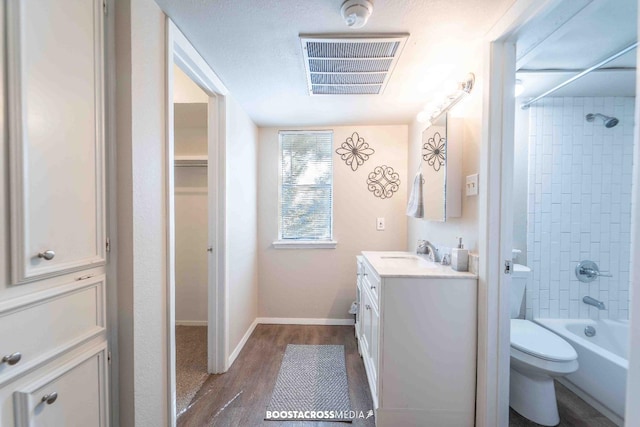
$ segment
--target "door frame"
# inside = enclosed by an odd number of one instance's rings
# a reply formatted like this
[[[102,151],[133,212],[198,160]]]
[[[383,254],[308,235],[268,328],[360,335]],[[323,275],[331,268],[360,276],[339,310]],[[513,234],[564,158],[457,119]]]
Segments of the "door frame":
[[[208,245],[213,249],[208,256],[208,325],[214,325],[208,328],[207,345],[208,373],[221,373],[227,371],[228,331],[226,220],[226,106],[228,91],[222,82],[171,19],[167,17],[166,22],[166,117],[165,166],[167,180],[165,184],[166,191],[167,239],[167,274],[168,280],[167,295],[168,351],[167,363],[169,399],[169,418],[172,426],[176,423],[175,318],[175,215],[174,184],[174,111],[173,106],[174,64],[179,66],[183,72],[209,96],[208,109],[208,152],[209,216]]]
[[[483,81],[484,81],[483,126],[480,170],[482,170],[480,186],[487,189],[480,197],[480,234],[479,238],[480,258],[479,275],[480,291],[484,291],[478,303],[478,373],[476,425],[507,427],[509,414],[510,323],[509,302],[510,275],[503,273],[503,261],[511,259],[512,239],[512,198],[515,98],[512,92],[515,82],[515,43],[519,33],[530,20],[551,10],[559,4],[559,0],[518,0],[490,31],[485,38]],[[635,268],[632,272],[630,284],[630,360],[627,378],[627,401],[625,422],[629,425],[640,424],[640,409],[632,405],[629,397],[640,390],[640,359],[633,363],[634,345],[640,349],[640,271]],[[633,192],[632,209],[632,266],[640,263],[640,195],[640,130],[640,103],[636,95],[634,146]],[[636,94],[640,86],[640,70],[636,70]],[[640,20],[639,16],[638,34],[640,38]]]
[[[482,128],[479,187],[486,190],[479,193],[479,240],[478,339],[476,421],[477,427],[508,427],[509,421],[510,326],[509,298],[510,274],[505,273],[504,262],[512,258],[512,196],[515,110],[516,106],[513,91],[515,83],[516,56],[515,45],[519,32],[533,19],[553,9],[562,0],[517,0],[489,31],[484,39],[482,81],[483,89]]]

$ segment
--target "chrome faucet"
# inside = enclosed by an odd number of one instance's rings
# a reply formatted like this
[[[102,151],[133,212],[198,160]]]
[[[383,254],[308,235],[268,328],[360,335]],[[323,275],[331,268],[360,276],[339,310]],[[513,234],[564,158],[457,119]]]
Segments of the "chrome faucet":
[[[428,249],[427,256],[428,254],[428,259],[434,262],[439,262],[437,254],[437,250],[435,246],[427,240],[425,243]]]
[[[437,255],[437,250],[433,244],[426,240],[419,240],[418,243],[416,253],[419,254],[426,254],[429,260],[434,262],[438,262]]]
[[[594,306],[600,310],[605,310],[606,308],[604,303],[589,296],[585,296],[583,299],[583,302],[588,305]]]

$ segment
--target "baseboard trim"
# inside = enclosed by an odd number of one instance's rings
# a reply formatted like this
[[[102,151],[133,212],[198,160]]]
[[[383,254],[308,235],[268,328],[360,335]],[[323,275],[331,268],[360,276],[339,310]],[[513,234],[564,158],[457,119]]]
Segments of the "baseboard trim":
[[[175,322],[176,327],[177,326],[207,326],[209,322],[205,321],[187,320],[178,321],[177,319]]]
[[[280,324],[303,325],[344,325],[351,326],[355,324],[354,319],[346,319],[324,318],[281,318],[264,317],[256,319],[259,324]]]
[[[238,356],[256,327],[259,322],[257,317],[252,323],[234,350],[229,357],[227,366],[230,368]]]

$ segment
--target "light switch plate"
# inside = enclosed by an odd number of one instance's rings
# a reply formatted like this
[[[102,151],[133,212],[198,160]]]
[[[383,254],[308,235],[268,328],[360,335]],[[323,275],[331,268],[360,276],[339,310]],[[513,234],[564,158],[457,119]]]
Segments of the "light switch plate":
[[[474,174],[466,177],[466,195],[469,196],[474,196],[478,195],[478,174]]]
[[[376,228],[378,231],[382,231],[385,230],[385,218],[383,217],[378,217],[376,223]]]

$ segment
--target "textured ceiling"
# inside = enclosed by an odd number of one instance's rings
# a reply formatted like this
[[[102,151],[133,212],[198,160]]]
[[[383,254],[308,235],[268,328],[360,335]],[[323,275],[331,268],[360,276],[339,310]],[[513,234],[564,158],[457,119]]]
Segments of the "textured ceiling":
[[[637,37],[637,0],[593,0],[560,28],[540,47],[539,53],[526,62],[522,68],[531,69],[566,69],[587,68],[636,41]],[[635,51],[606,66],[628,66],[635,67]]]
[[[521,65],[516,77],[524,83],[525,90],[520,98],[525,99],[539,95],[635,42],[637,38],[637,0],[579,0],[587,3],[584,7],[536,48]],[[555,96],[635,96],[635,73],[637,50],[632,51],[605,65],[603,69],[591,73],[554,93]],[[557,19],[553,14],[548,20]],[[539,70],[551,70],[546,73]]]
[[[308,96],[299,34],[353,34],[342,21],[339,11],[343,0],[178,0],[156,0],[212,67],[258,126],[297,126],[341,124],[398,124],[410,122],[448,78],[460,78],[470,71],[469,67],[475,63],[482,37],[514,0],[374,0],[374,12],[368,24],[357,33],[411,33],[395,70],[383,95],[323,96]]]

